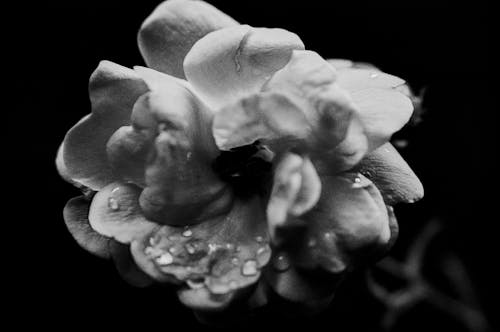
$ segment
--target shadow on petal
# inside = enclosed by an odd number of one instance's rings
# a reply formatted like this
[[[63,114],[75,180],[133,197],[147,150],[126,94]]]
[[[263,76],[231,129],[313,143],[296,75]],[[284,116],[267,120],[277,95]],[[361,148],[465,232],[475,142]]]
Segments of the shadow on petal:
[[[239,24],[237,22],[211,5],[203,1],[179,0],[169,0],[161,3],[143,23],[138,34],[138,40],[139,48],[148,66],[154,69],[179,78],[184,78],[183,62],[186,55],[196,42],[210,32]]]
[[[102,61],[92,75],[89,84],[89,92],[92,105],[92,113],[85,117],[69,130],[64,140],[62,156],[66,174],[73,180],[94,190],[98,190],[113,181],[116,177],[108,163],[106,151],[106,143],[112,134],[120,127],[129,124],[133,106],[137,99],[148,90],[143,80],[136,75],[134,71],[108,61]]]
[[[96,232],[89,224],[88,218],[90,203],[83,195],[79,197],[75,197],[68,201],[63,211],[63,214],[66,225],[71,234],[76,241],[82,248],[95,255],[102,258],[110,258],[110,254],[108,245],[111,239]]]

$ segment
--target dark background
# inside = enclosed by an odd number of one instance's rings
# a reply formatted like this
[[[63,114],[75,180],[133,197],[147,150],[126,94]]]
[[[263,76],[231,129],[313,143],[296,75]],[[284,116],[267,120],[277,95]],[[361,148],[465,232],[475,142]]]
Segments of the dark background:
[[[487,4],[477,1],[460,4],[451,1],[424,1],[371,3],[331,1],[209,1],[239,21],[255,26],[280,27],[297,33],[309,49],[316,51],[326,58],[345,58],[373,63],[385,71],[406,79],[416,91],[425,90],[423,122],[417,127],[405,129],[399,136],[409,140],[409,146],[401,152],[424,183],[427,196],[418,204],[397,208],[402,235],[394,249],[394,255],[401,258],[408,245],[430,219],[438,219],[443,227],[435,257],[445,250],[459,256],[470,275],[484,312],[491,326],[499,326],[496,304],[498,296],[498,236],[495,229],[499,213],[488,214],[495,210],[496,152],[495,114],[490,76],[493,65],[489,52],[489,24]],[[173,292],[158,288],[144,290],[131,288],[121,280],[111,263],[94,257],[80,249],[66,230],[62,217],[62,210],[67,200],[80,193],[58,177],[54,164],[57,149],[67,130],[90,110],[87,89],[88,78],[100,60],[107,59],[129,67],[143,63],[136,45],[136,33],[141,23],[159,2],[153,1],[91,1],[27,2],[3,14],[13,21],[7,34],[14,39],[8,46],[14,56],[13,62],[3,65],[16,71],[13,82],[15,107],[13,115],[20,118],[5,124],[14,151],[4,155],[4,164],[12,164],[21,174],[7,178],[15,202],[3,208],[16,211],[11,219],[21,228],[12,233],[15,244],[9,255],[15,260],[12,276],[19,282],[14,300],[20,322],[55,327],[70,319],[69,329],[81,324],[100,325],[104,322],[114,325],[140,324],[142,328],[199,327],[190,311],[178,304]],[[328,311],[312,320],[304,318],[288,319],[274,314],[273,308],[246,327],[265,328],[265,323],[284,328],[295,326],[313,328],[325,324],[335,331],[367,330],[378,331],[383,307],[367,292],[361,272],[347,282]],[[467,331],[457,321],[438,310],[424,304],[411,310],[394,328],[398,331],[444,328],[455,331]]]

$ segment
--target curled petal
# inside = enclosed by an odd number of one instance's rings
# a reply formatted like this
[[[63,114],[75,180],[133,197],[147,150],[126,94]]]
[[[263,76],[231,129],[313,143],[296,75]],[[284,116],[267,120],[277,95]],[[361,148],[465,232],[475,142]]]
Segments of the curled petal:
[[[116,177],[108,163],[106,151],[106,143],[111,135],[120,127],[129,124],[131,111],[137,98],[148,91],[147,87],[143,81],[131,70],[108,61],[102,61],[92,75],[90,79],[89,90],[92,107],[92,112],[75,125],[66,135],[63,146],[62,159],[65,166],[66,176],[77,182],[94,190],[98,190],[113,181]]]
[[[196,289],[190,288],[182,288],[178,293],[179,300],[186,306],[196,310],[209,311],[218,311],[222,310],[228,306],[231,302],[234,296],[233,292],[221,294],[214,294],[210,292],[207,288],[200,288]]]
[[[102,258],[109,258],[110,254],[108,246],[111,240],[109,238],[102,235],[93,230],[89,223],[88,217],[90,202],[85,197],[81,196],[80,197],[76,197],[68,201],[63,211],[63,214],[66,225],[71,234],[79,245],[90,253]]]
[[[389,141],[390,137],[407,123],[411,116],[413,111],[413,104],[409,98],[399,91],[376,88],[369,88],[356,91],[351,94],[353,100],[359,110],[359,115],[364,126],[371,151]]]
[[[282,29],[253,28],[246,25],[242,25],[223,29],[213,32],[198,41],[187,55],[184,64],[185,73],[188,80],[207,103],[215,109],[217,109],[226,104],[231,103],[246,95],[259,91],[266,80],[275,72],[287,64],[294,49],[303,49],[304,45],[297,35]]]
[[[112,241],[109,246],[110,252],[116,267],[121,277],[128,283],[133,286],[138,287],[146,287],[152,284],[154,282],[150,277],[137,267],[131,255],[129,246],[115,241]]]
[[[286,269],[279,269],[270,266],[266,268],[264,275],[266,281],[277,294],[286,299],[293,302],[298,302],[302,304],[316,305],[321,304],[326,301],[327,302],[331,299],[340,281],[342,280],[343,274],[327,274],[323,271],[316,270],[312,271],[302,269],[291,266]]]
[[[138,120],[142,121],[142,127],[153,123],[157,124],[154,129],[157,134],[153,141],[146,165],[145,172],[145,182],[146,186],[140,197],[141,208],[149,219],[164,224],[176,225],[199,222],[205,219],[226,212],[233,197],[225,184],[221,181],[212,169],[212,163],[219,153],[210,131],[210,125],[212,113],[187,89],[183,86],[173,83],[167,88],[156,90],[152,92],[144,98],[142,108],[146,111],[141,115],[150,114],[154,121],[148,116],[142,117],[137,113]]]
[[[113,183],[98,191],[93,199],[88,216],[90,224],[94,230],[103,235],[113,238],[122,243],[130,243],[133,239],[138,238],[151,231],[157,224],[147,221],[142,214],[138,203],[138,199],[141,189],[133,184],[117,183]]]
[[[303,250],[305,260],[298,259],[297,263],[309,268],[318,264],[328,271],[335,272],[343,271],[347,266],[356,265],[365,261],[374,255],[378,248],[386,246],[390,239],[390,230],[387,210],[380,193],[374,185],[361,174],[353,175],[346,174],[337,176],[322,178],[323,189],[320,200],[313,210],[303,216],[308,226],[306,238],[304,243],[307,250]]]
[[[281,240],[277,232],[281,228],[288,228],[296,221],[293,217],[301,215],[310,210],[318,201],[321,191],[321,183],[312,163],[308,158],[303,158],[295,154],[289,153],[279,162],[274,173],[273,187],[267,208],[267,215],[269,231],[272,239],[276,243]]]
[[[161,3],[143,23],[138,34],[138,40],[139,48],[148,66],[154,69],[180,78],[184,78],[183,62],[186,55],[196,42],[210,32],[239,24],[237,22],[211,5],[203,1],[181,0],[169,0]]]
[[[152,277],[161,281],[173,279],[184,283],[194,291],[180,292],[186,296],[209,298],[213,296],[228,294],[251,285],[259,278],[260,270],[268,261],[270,257],[270,251],[266,229],[265,218],[262,213],[259,199],[255,198],[250,201],[240,202],[236,200],[229,214],[189,227],[181,227],[163,226],[140,240],[135,241],[132,245],[132,253],[137,264]]]
[[[399,202],[410,203],[414,202],[422,198],[424,194],[423,186],[418,178],[391,143],[387,143],[367,155],[355,169],[373,181],[382,194],[387,205],[393,205]]]

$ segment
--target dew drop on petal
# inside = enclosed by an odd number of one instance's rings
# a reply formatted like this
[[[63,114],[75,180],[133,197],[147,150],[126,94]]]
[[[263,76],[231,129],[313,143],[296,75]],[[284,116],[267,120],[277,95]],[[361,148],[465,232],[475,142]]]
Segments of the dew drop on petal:
[[[369,77],[373,79],[374,78],[378,77],[380,75],[376,72],[372,72]]]
[[[357,174],[353,180],[353,188],[361,188],[362,186],[362,181],[360,176],[358,173],[358,176]]]
[[[280,253],[273,258],[273,266],[277,271],[281,271],[281,272],[285,271],[290,267],[290,263],[289,259],[287,255],[283,253]]]
[[[191,255],[195,253],[196,251],[196,247],[195,245],[191,243],[187,243],[185,246],[185,250],[189,253],[187,254],[191,254]]]
[[[234,256],[231,260],[231,263],[234,265],[239,265],[240,261],[239,258],[235,257]]]
[[[193,236],[192,235],[193,233],[191,229],[187,228],[182,232],[182,236],[187,237]]]
[[[199,289],[203,287],[204,287],[205,283],[205,278],[198,278],[194,279],[188,279],[186,282],[187,285],[192,289]]]
[[[111,210],[116,211],[119,209],[119,206],[118,202],[115,198],[111,197],[108,200],[108,206]]]
[[[159,256],[160,257],[156,258],[156,262],[160,265],[169,265],[169,264],[173,263],[173,258],[171,254],[167,252],[166,252]]]
[[[264,238],[261,236],[256,236],[255,239],[256,242],[260,243],[264,241]]]
[[[174,254],[178,251],[178,248],[174,247],[171,247],[168,249],[169,253]]]
[[[243,265],[241,271],[242,275],[247,276],[252,276],[257,274],[258,272],[257,263],[255,260],[251,259],[247,260],[246,260]]]

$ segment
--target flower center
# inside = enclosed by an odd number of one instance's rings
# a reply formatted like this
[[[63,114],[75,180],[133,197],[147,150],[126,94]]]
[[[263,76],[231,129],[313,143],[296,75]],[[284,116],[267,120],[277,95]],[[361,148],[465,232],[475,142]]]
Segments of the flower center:
[[[249,197],[255,194],[263,194],[267,189],[271,174],[272,168],[271,161],[275,155],[258,141],[252,144],[232,149],[229,151],[222,151],[220,155],[216,158],[213,164],[213,168],[220,178],[232,186],[235,194],[243,198]]]

